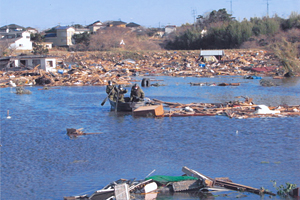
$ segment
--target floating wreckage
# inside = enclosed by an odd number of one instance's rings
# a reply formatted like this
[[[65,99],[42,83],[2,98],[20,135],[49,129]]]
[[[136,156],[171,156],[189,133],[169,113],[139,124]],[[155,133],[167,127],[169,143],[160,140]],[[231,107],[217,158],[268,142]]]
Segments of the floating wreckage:
[[[246,100],[244,102],[239,100],[226,102],[227,103],[193,103],[185,104],[169,102],[164,101],[156,99],[152,99],[152,104],[162,104],[166,109],[163,115],[158,115],[155,117],[174,117],[197,116],[213,116],[220,115],[227,116],[231,118],[236,118],[241,119],[250,118],[273,117],[300,116],[300,105],[295,105],[291,106],[285,105],[275,107],[263,105],[257,105],[254,103],[252,98],[240,96]]]
[[[82,131],[83,129],[84,128],[77,129],[71,128],[67,128],[67,135],[71,138],[75,138],[79,136],[85,135],[98,134],[102,134],[100,133],[86,133]]]
[[[183,167],[182,170],[185,174],[181,176],[161,176],[157,175],[148,177],[146,179],[138,181],[134,180],[120,179],[107,185],[103,189],[95,191],[91,196],[85,195],[78,196],[64,197],[64,200],[108,200],[106,199],[125,200],[135,199],[138,197],[145,196],[145,199],[155,199],[158,195],[163,194],[171,194],[183,192],[187,193],[189,192],[194,193],[198,193],[199,196],[204,193],[208,194],[213,191],[227,191],[233,190],[241,192],[248,192],[260,195],[266,194],[274,196],[277,195],[267,190],[255,188],[235,183],[234,183],[228,178],[217,178],[213,179],[187,167]]]

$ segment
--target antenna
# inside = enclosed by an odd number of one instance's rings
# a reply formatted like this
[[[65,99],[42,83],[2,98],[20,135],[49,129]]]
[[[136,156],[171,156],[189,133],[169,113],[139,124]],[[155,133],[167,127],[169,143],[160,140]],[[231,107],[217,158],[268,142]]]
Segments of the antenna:
[[[267,0],[267,17],[269,17],[269,1]]]
[[[232,7],[232,0],[230,0],[230,14],[232,15],[233,14]]]
[[[269,0],[266,0],[267,4],[267,15],[265,16],[269,17]]]
[[[194,8],[192,11],[193,21],[194,19],[194,28],[196,24],[195,25],[196,12],[197,12]]]

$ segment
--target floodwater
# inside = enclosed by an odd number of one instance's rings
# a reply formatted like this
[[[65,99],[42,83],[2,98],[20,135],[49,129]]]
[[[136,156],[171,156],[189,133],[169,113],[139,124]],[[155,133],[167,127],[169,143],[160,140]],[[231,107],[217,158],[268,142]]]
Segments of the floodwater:
[[[89,194],[120,178],[130,179],[134,178],[143,179],[148,175],[162,175],[179,176],[183,174],[182,167],[186,166],[210,177],[229,177],[233,182],[258,188],[263,187],[277,193],[270,180],[275,180],[278,186],[288,182],[300,185],[300,117],[239,119],[233,119],[223,116],[206,116],[163,118],[135,118],[129,114],[120,114],[110,111],[109,101],[103,106],[99,105],[106,96],[105,87],[86,86],[82,87],[58,87],[47,90],[39,90],[43,87],[25,87],[33,93],[29,95],[17,95],[14,88],[1,88],[1,199],[13,200],[18,199],[27,200],[62,199],[66,196]],[[250,80],[237,77],[195,78],[151,77],[164,86],[143,88],[147,97],[171,102],[190,103],[194,102],[221,103],[236,100],[236,96],[247,96],[252,98],[256,104],[272,105],[300,105],[300,78],[277,80],[280,86],[274,87],[261,87],[258,80]],[[178,194],[171,196],[162,196],[158,194],[157,199],[226,199],[242,197],[246,199],[269,199],[268,195],[261,197],[255,194],[234,192],[230,191],[224,195],[207,197]],[[240,82],[241,86],[231,87],[190,86],[190,82],[220,83],[225,82]],[[66,128],[82,128],[85,133],[101,133],[70,139],[66,133]],[[7,109],[11,118],[7,119]],[[279,199],[278,195],[272,199]]]

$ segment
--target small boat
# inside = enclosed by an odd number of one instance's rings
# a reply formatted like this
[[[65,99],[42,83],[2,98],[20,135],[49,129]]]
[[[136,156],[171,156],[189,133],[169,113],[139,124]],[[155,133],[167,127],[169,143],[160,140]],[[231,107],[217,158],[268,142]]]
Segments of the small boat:
[[[145,104],[145,102],[144,101],[140,102],[131,102],[129,97],[125,97],[125,102],[118,102],[112,101],[110,98],[109,101],[111,106],[111,110],[121,112],[130,112],[141,106],[144,106]]]

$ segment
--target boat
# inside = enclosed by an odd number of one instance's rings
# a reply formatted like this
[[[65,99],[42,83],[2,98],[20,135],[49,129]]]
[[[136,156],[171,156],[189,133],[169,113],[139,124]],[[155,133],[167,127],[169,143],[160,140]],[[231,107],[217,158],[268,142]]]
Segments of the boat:
[[[141,106],[144,106],[145,104],[145,102],[144,101],[138,102],[131,102],[129,97],[125,97],[125,102],[117,102],[110,99],[109,100],[111,106],[111,110],[119,112],[130,112]]]

